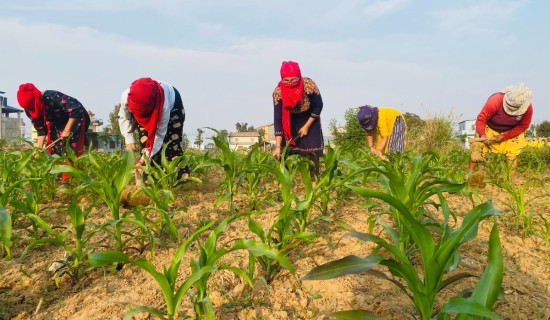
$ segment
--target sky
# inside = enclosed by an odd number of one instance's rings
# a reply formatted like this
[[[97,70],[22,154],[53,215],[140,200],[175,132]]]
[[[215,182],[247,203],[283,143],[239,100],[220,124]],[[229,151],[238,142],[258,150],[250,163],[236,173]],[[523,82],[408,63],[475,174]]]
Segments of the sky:
[[[0,0],[0,91],[5,91],[10,106],[18,107],[16,95],[19,84],[32,82],[41,90],[57,90],[76,98],[106,124],[115,105],[120,102],[120,93],[138,78],[149,77],[170,83],[180,91],[186,112],[184,130],[193,140],[198,128],[211,127],[235,132],[235,123],[244,122],[256,127],[273,122],[272,92],[280,79],[279,71],[282,61],[292,60],[300,64],[303,76],[313,79],[318,85],[324,104],[321,121],[326,135],[331,118],[343,124],[346,109],[368,104],[417,114],[424,118],[434,115],[451,115],[457,121],[475,118],[490,95],[511,84],[524,83],[533,90],[534,124],[550,119],[550,20],[545,16],[550,10],[550,1],[534,0],[459,0],[453,1],[421,0],[342,0],[338,1],[186,0],[28,0],[22,1]]]

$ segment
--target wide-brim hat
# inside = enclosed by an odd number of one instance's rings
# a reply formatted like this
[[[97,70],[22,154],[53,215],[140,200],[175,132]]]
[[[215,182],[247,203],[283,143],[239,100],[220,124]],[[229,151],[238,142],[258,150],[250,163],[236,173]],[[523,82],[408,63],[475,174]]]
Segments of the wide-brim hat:
[[[532,91],[524,83],[517,85],[511,85],[502,90],[504,94],[503,102],[503,106],[505,113],[511,116],[519,116],[525,114],[528,108],[531,104],[532,95]]]

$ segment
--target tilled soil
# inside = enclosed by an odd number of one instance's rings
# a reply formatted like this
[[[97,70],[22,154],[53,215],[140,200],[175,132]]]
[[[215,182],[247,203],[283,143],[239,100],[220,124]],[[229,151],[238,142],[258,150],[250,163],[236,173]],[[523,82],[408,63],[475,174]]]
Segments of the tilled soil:
[[[350,275],[333,280],[296,282],[315,266],[352,254],[367,257],[374,245],[351,238],[341,238],[347,231],[330,222],[319,222],[311,228],[322,236],[297,248],[288,256],[297,271],[295,277],[284,269],[267,287],[259,280],[250,289],[243,279],[226,270],[216,272],[209,281],[210,293],[218,319],[326,319],[328,314],[335,311],[358,309],[368,310],[385,319],[413,319],[403,308],[410,308],[411,300],[392,283],[367,275]],[[155,307],[164,310],[164,300],[159,287],[150,275],[138,267],[126,265],[119,272],[111,272],[110,268],[93,270],[82,276],[76,285],[72,286],[67,276],[60,277],[58,287],[48,270],[50,262],[63,257],[64,249],[53,245],[45,245],[31,249],[21,262],[16,261],[28,243],[21,238],[13,243],[14,259],[0,262],[0,319],[120,319],[132,308],[143,306]],[[503,203],[509,201],[508,195],[489,183],[475,199],[487,200],[491,198],[496,207],[504,211],[498,222],[504,257],[504,286],[505,300],[496,303],[493,311],[503,319],[550,319],[550,272],[550,256],[542,240],[534,236],[522,238],[510,211]],[[183,239],[206,221],[223,219],[229,215],[226,202],[214,207],[217,197],[216,186],[220,179],[212,177],[202,185],[188,185],[176,194],[176,207],[187,207],[187,212],[180,212],[173,218]],[[488,240],[493,221],[488,219],[480,224],[478,237],[460,247],[461,255],[465,263],[475,268],[458,267],[453,273],[467,271],[482,274],[487,261]],[[360,232],[368,232],[368,210],[361,207],[362,199],[353,199],[336,207],[331,207],[331,216],[340,219]],[[169,265],[176,247],[164,248],[158,245],[153,258],[148,250],[142,253],[132,250],[125,252],[134,258],[143,256],[150,260],[158,270]],[[242,237],[256,238],[248,229],[246,219],[239,219],[226,228],[218,241],[220,245]],[[474,287],[478,279],[469,278],[444,288],[438,296],[436,307],[440,307],[449,299],[465,289]],[[459,222],[473,206],[469,199],[461,195],[448,195],[449,206],[457,214]],[[266,204],[262,207],[263,213],[254,216],[263,228],[269,228],[278,213],[279,205]],[[222,258],[222,263],[248,269],[248,254],[244,251],[236,251]],[[90,215],[90,221],[100,223],[109,219],[110,213],[106,205],[98,205]],[[190,274],[189,259],[197,257],[197,249],[192,247],[181,264],[179,278],[181,282]],[[69,226],[69,218],[60,212],[49,214],[47,221],[54,225]],[[105,245],[112,248],[113,244],[107,234],[99,233],[91,240],[96,246]],[[184,297],[180,314],[194,315],[189,298]],[[550,219],[550,207],[541,205],[537,210]],[[244,210],[245,197],[239,194],[236,198],[240,210]],[[154,319],[151,315],[140,313],[133,319]],[[49,206],[70,202],[68,198],[61,198],[58,203],[45,204]],[[374,233],[383,235],[382,229],[375,226]],[[439,213],[431,212],[436,219],[443,219]],[[389,275],[384,268],[376,268]],[[255,274],[263,275],[258,268]],[[421,262],[417,266],[421,273]],[[539,193],[535,191],[529,197]]]

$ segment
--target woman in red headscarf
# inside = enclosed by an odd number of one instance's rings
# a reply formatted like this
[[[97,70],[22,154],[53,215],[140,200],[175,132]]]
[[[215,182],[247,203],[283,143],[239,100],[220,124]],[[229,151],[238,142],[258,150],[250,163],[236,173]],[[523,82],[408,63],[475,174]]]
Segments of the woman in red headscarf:
[[[139,135],[140,150],[143,156],[135,165],[143,166],[146,158],[161,165],[161,151],[164,145],[168,144],[165,155],[168,160],[172,160],[177,157],[183,155],[182,143],[183,133],[183,126],[185,119],[185,112],[180,94],[173,86],[165,82],[154,80],[150,78],[140,78],[132,83],[131,87],[123,92],[121,98],[121,107],[119,113],[119,124],[126,143],[126,149],[136,150],[133,133],[137,128]],[[180,173],[179,178],[189,171],[187,165]]]
[[[78,100],[62,93],[58,91],[48,90],[41,92],[32,83],[27,83],[20,85],[17,95],[17,98],[20,105],[25,111],[37,133],[37,138],[36,147],[43,147],[60,138],[61,140],[51,147],[50,153],[61,155],[65,153],[66,139],[69,139],[69,146],[77,155],[81,154],[84,148],[86,135],[90,122],[89,114]]]
[[[273,93],[274,107],[274,125],[276,140],[276,146],[273,154],[276,158],[280,158],[283,149],[286,144],[290,144],[288,149],[290,154],[299,154],[303,156],[307,156],[314,162],[315,166],[311,171],[318,179],[319,173],[319,157],[323,157],[324,147],[320,116],[323,106],[321,95],[314,81],[308,78],[303,78],[298,63],[290,61],[286,61],[282,63],[280,72],[281,80],[278,84]]]

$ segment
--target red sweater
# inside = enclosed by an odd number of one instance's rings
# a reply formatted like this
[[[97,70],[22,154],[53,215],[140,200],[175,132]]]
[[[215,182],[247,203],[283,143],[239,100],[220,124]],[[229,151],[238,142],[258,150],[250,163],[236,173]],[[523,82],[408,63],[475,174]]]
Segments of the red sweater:
[[[503,135],[504,139],[507,140],[515,137],[522,133],[529,128],[531,122],[533,110],[531,104],[522,116],[517,117],[508,115],[504,112],[502,102],[503,104],[504,93],[496,93],[489,98],[477,118],[476,125],[476,129],[479,135],[481,136],[485,134],[485,129],[486,125]],[[508,128],[503,131],[502,128]]]

